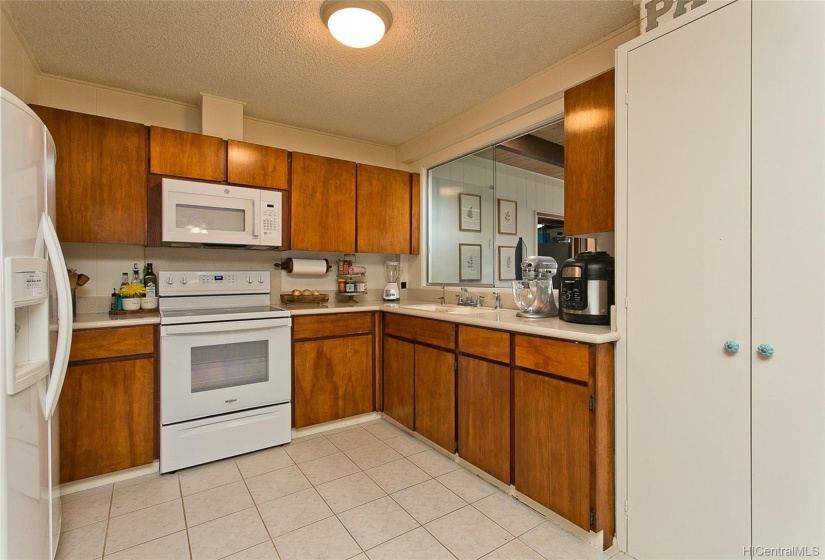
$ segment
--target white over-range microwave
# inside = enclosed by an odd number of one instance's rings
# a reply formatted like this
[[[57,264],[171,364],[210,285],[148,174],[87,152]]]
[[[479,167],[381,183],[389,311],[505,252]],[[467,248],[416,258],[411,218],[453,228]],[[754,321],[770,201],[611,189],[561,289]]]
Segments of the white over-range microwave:
[[[262,249],[277,248],[282,244],[282,195],[279,191],[241,187],[229,185],[163,178],[161,182],[162,202],[162,217],[161,240],[164,245],[206,246],[210,245],[239,246]]]

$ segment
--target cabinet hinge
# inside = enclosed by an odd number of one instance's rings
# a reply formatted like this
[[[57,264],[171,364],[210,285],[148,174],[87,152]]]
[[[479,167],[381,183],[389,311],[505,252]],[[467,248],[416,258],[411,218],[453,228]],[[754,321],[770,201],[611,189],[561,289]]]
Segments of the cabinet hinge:
[[[625,513],[628,513],[629,509],[628,502],[626,499],[624,506],[624,509]]]
[[[454,371],[456,371],[456,373],[458,369],[458,365],[457,361],[458,360],[454,361]]]
[[[595,511],[591,509],[590,512],[590,526],[591,530],[595,530],[596,524],[596,515]]]
[[[595,409],[595,396],[593,395],[592,394],[589,398],[589,409],[590,411],[594,411]]]
[[[624,303],[625,308],[629,308],[629,299],[630,298],[626,297]]]
[[[628,105],[629,105],[629,93],[625,93],[624,100],[625,104]]]

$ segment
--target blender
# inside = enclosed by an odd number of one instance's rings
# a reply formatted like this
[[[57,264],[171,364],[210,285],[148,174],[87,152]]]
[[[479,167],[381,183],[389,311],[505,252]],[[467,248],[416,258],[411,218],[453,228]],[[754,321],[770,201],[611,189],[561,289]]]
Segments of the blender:
[[[558,310],[553,296],[552,279],[558,268],[557,262],[552,257],[542,256],[529,256],[521,264],[522,280],[513,281],[512,286],[513,296],[516,304],[520,310],[515,316],[530,319],[546,318],[558,316]]]
[[[383,299],[387,301],[396,301],[400,299],[400,293],[398,285],[398,281],[400,274],[400,265],[399,261],[393,260],[387,260],[384,264],[386,285],[385,285],[383,293]]]

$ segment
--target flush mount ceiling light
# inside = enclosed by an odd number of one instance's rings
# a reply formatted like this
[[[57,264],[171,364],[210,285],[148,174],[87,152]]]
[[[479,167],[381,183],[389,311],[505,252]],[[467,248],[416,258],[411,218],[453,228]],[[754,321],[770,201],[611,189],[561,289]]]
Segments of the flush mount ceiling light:
[[[320,11],[321,18],[330,31],[334,38],[343,44],[355,48],[364,48],[376,44],[390,27],[392,23],[392,15],[389,9],[381,2],[377,0],[326,0],[322,5]]]

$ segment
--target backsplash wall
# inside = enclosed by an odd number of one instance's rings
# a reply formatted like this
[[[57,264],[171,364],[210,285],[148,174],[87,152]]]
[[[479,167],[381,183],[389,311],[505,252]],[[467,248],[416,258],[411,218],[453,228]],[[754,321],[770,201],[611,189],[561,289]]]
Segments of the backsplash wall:
[[[79,313],[105,312],[108,308],[112,289],[120,286],[122,272],[131,273],[135,262],[141,272],[145,263],[151,262],[155,272],[167,270],[250,270],[270,272],[272,303],[278,303],[280,293],[298,289],[309,289],[330,293],[337,291],[337,261],[344,256],[340,253],[279,252],[238,249],[219,249],[152,247],[128,245],[73,243],[61,243],[67,266],[91,277],[86,285],[77,289]],[[359,297],[359,301],[381,300],[384,281],[383,266],[385,261],[391,258],[398,259],[400,255],[357,254],[356,262],[367,267],[367,293]],[[274,263],[284,261],[287,257],[312,259],[327,258],[334,268],[322,277],[305,277],[290,275],[273,267]],[[407,281],[408,258],[401,254],[400,259],[402,267],[401,281]]]

